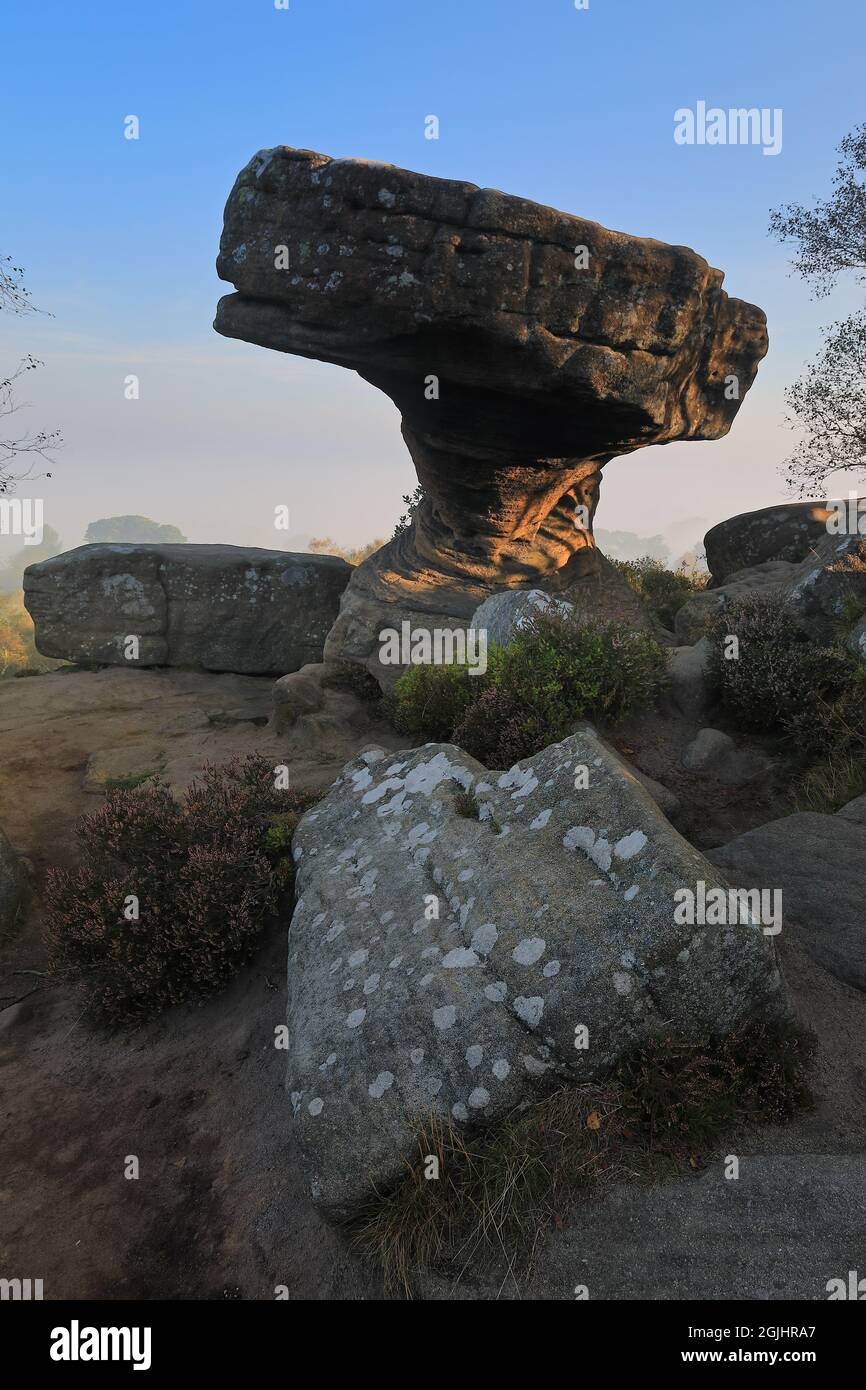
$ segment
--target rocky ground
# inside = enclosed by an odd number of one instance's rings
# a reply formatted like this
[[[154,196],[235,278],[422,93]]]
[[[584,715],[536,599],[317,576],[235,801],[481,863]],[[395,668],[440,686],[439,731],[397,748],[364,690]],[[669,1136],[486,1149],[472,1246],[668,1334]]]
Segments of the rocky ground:
[[[285,939],[281,929],[268,934],[253,962],[224,994],[198,1009],[176,1009],[122,1041],[96,1036],[83,1027],[76,997],[47,979],[38,903],[45,868],[74,861],[74,822],[96,806],[105,780],[157,769],[178,789],[206,762],[254,750],[290,764],[295,785],[323,789],[355,753],[372,743],[397,748],[401,741],[350,695],[331,691],[322,706],[280,736],[268,724],[272,683],[262,678],[111,669],[66,671],[0,684],[0,736],[4,749],[0,823],[29,862],[36,891],[27,921],[0,949],[0,1089],[2,1093],[0,1264],[45,1281],[46,1297],[269,1299],[283,1285],[293,1299],[366,1299],[383,1297],[380,1280],[313,1211],[291,1142],[291,1112],[283,1092],[285,1060],[272,1041],[285,1009]],[[564,1228],[551,1233],[526,1284],[509,1271],[427,1280],[420,1291],[428,1298],[574,1297],[574,1287],[587,1284],[591,1297],[822,1298],[827,1280],[858,1267],[866,1234],[866,1041],[863,994],[820,966],[808,951],[808,933],[794,925],[779,941],[782,964],[800,1017],[817,1032],[816,1109],[789,1126],[733,1135],[725,1150],[741,1157],[741,1181],[725,1182],[720,1155],[709,1156],[706,1170],[655,1190],[619,1188],[577,1210]],[[717,844],[777,813],[782,793],[768,776],[728,787],[718,766],[712,786],[675,762],[670,747],[688,747],[700,722],[664,712],[618,736],[619,751],[673,791],[672,819],[695,822],[699,806],[720,803],[720,823],[704,827],[704,844]],[[127,1155],[140,1159],[139,1180],[123,1177]]]

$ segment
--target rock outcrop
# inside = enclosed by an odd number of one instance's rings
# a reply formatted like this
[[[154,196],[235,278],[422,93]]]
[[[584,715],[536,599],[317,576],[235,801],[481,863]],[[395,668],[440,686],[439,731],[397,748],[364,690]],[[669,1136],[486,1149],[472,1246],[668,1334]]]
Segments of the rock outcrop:
[[[825,533],[810,544],[808,556],[799,564],[783,560],[767,560],[752,568],[736,572],[720,587],[705,590],[691,597],[676,614],[675,631],[681,643],[695,643],[705,635],[718,615],[740,600],[753,597],[777,598],[803,633],[820,645],[832,645],[847,640],[852,651],[863,657],[866,646],[861,645],[862,627],[856,626],[866,604],[866,538],[858,535],[834,535]]]
[[[706,926],[699,907],[688,923],[678,890],[727,890],[723,879],[669,824],[651,798],[587,725],[580,731],[505,772],[490,772],[452,745],[431,745],[394,755],[371,749],[349,764],[324,799],[303,818],[294,838],[298,899],[289,936],[287,1083],[312,1194],[330,1217],[344,1217],[396,1179],[416,1156],[417,1125],[432,1112],[468,1129],[487,1125],[551,1087],[601,1076],[622,1054],[663,1029],[695,1039],[709,1032],[723,1035],[751,1018],[777,1018],[787,1010],[771,937],[745,915],[728,916],[729,926]]]
[[[704,537],[707,564],[715,586],[723,585],[734,573],[761,565],[769,560],[799,563],[807,558],[814,544],[828,534],[828,523],[835,517],[834,507],[847,507],[847,503],[820,501],[784,504],[737,515],[714,526]]]
[[[501,192],[379,164],[280,147],[259,152],[239,175],[227,204],[217,269],[237,290],[220,300],[214,327],[227,336],[353,368],[394,400],[425,496],[408,528],[355,570],[325,652],[326,659],[351,658],[388,680],[378,663],[379,631],[407,620],[416,628],[467,626],[472,613],[491,593],[504,588],[544,588],[588,607],[576,597],[600,568],[591,530],[602,466],[618,454],[678,439],[716,439],[726,434],[768,346],[764,313],[722,291],[722,274],[691,250],[623,234]]]
[[[321,658],[324,640],[337,614],[341,595],[348,582],[352,568],[338,557],[219,545],[171,544],[161,545],[97,544],[83,546],[27,568],[24,577],[25,603],[35,624],[37,649],[44,655],[76,662],[126,666],[177,666],[213,671],[280,676]]]
[[[743,834],[722,847],[708,851],[707,856],[738,888],[771,887],[783,892],[785,924],[795,930],[812,957],[835,976],[860,990],[866,990],[866,929],[862,908],[866,891],[866,825],[861,817],[861,810],[854,801],[836,815],[805,812],[778,819]]]

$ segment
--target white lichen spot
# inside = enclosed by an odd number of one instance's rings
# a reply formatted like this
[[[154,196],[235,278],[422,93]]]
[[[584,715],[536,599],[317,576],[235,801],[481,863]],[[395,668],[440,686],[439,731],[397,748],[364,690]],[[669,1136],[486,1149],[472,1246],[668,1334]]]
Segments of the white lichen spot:
[[[447,1005],[434,1010],[432,1016],[435,1027],[440,1031],[446,1031],[453,1027],[456,1021],[457,1013],[456,1007],[452,1005]]]
[[[536,963],[544,953],[546,946],[544,939],[537,937],[525,938],[512,950],[512,958],[518,965],[530,966]]]
[[[617,858],[624,860],[631,859],[647,845],[647,836],[643,831],[636,829],[623,837],[615,844],[613,852]]]
[[[613,982],[617,993],[622,996],[627,995],[633,990],[633,982],[631,974],[624,972],[615,972],[613,976]]]
[[[542,973],[545,978],[553,978],[560,972],[561,964],[559,960],[550,960],[544,965]]]
[[[347,1026],[351,1029],[356,1029],[362,1025],[366,1016],[366,1009],[362,1008],[354,1011],[348,1015],[346,1020]]]
[[[504,1058],[499,1058],[493,1063],[492,1070],[494,1076],[500,1081],[504,1081],[510,1073],[511,1068],[509,1062]]]
[[[545,828],[552,814],[552,809],[544,809],[530,823],[529,828],[532,830]]]
[[[480,1066],[483,1059],[483,1048],[479,1045],[471,1045],[467,1050],[465,1055],[468,1067],[473,1070]]]
[[[514,1011],[520,1019],[530,1027],[536,1026],[541,1019],[544,1007],[544,999],[539,996],[526,997],[517,995],[513,1002]]]
[[[379,987],[381,977],[379,973],[374,973],[365,980],[363,987],[363,992],[366,997],[373,994]]]
[[[461,1121],[466,1121],[468,1118],[468,1112],[467,1108],[461,1101],[452,1106],[452,1115],[457,1119]]]
[[[392,1086],[394,1081],[394,1077],[392,1073],[388,1071],[384,1071],[379,1073],[375,1079],[368,1087],[368,1094],[373,1098],[377,1099],[382,1097]]]
[[[484,990],[484,994],[487,999],[492,1002],[501,1002],[505,999],[507,992],[507,987],[505,981],[501,981],[485,986]]]
[[[446,954],[441,963],[444,969],[464,968],[478,965],[480,961],[476,951],[463,947],[453,949]]]
[[[322,1112],[324,1105],[324,1101],[320,1098],[317,1097],[310,1101],[308,1105],[308,1112],[312,1117],[316,1117]]]
[[[498,931],[494,923],[488,922],[478,927],[471,938],[471,944],[474,951],[483,956],[488,956],[493,949],[498,939]]]
[[[484,1087],[476,1087],[470,1094],[468,1099],[470,1107],[474,1109],[483,1109],[490,1103],[490,1094]]]

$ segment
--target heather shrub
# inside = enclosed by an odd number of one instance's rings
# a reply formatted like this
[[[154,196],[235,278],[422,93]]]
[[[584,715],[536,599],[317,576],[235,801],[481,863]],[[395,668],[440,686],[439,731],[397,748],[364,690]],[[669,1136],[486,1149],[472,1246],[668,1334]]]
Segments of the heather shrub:
[[[110,789],[101,808],[78,823],[81,864],[74,870],[50,870],[46,890],[48,934],[55,972],[82,989],[87,1013],[98,1021],[113,1026],[134,1022],[174,1004],[201,1000],[223,987],[252,953],[264,924],[286,906],[293,880],[290,836],[303,811],[317,799],[309,794],[276,790],[273,766],[257,754],[221,767],[208,766],[178,801],[157,777],[134,789]]]
[[[752,732],[781,734],[802,752],[827,752],[866,737],[866,668],[841,646],[824,648],[810,641],[798,628],[778,597],[752,596],[727,607],[717,616],[708,634],[714,649],[711,671],[722,705],[739,728]],[[726,640],[733,634],[740,640],[737,659],[725,658]]]
[[[471,675],[468,667],[454,664],[438,666],[419,664],[410,667],[397,681],[390,707],[395,728],[400,732],[433,741],[450,741],[454,729],[471,703],[484,689],[486,677],[479,674]]]
[[[677,611],[696,593],[705,589],[710,575],[681,567],[676,570],[670,570],[652,556],[646,555],[636,560],[616,561],[612,562],[623,574],[634,591],[665,628],[672,629]]]
[[[617,623],[579,623],[555,613],[541,613],[534,616],[517,638],[505,649],[491,645],[485,674],[470,674],[468,667],[421,665],[410,668],[395,685],[395,722],[398,729],[434,741],[452,741],[488,766],[508,766],[567,736],[579,719],[589,718],[615,725],[636,708],[652,700],[667,677],[664,653],[652,637]]]

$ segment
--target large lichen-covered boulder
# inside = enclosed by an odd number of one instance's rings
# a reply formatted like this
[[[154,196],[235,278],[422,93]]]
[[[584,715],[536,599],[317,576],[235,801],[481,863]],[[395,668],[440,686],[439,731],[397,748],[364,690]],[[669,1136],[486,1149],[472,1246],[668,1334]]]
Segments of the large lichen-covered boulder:
[[[171,544],[91,544],[27,567],[24,577],[24,599],[35,625],[37,649],[44,655],[76,662],[132,666],[181,666],[206,670],[280,676],[321,658],[325,637],[335,618],[352,568],[338,557],[219,545]]]
[[[617,455],[679,439],[713,440],[726,434],[767,348],[766,318],[758,308],[726,295],[721,273],[688,248],[630,236],[502,192],[380,164],[282,147],[259,152],[239,175],[227,203],[217,270],[237,291],[220,300],[214,327],[227,336],[349,367],[390,396],[401,412],[403,434],[425,493],[409,527],[355,570],[326,649],[326,659],[349,657],[382,675],[378,660],[379,631],[407,620],[418,629],[465,626],[476,607],[501,588],[545,588],[572,599],[599,570],[592,529],[602,466]]]
[[[710,1033],[724,1035],[751,1019],[780,1017],[787,1009],[771,937],[752,921],[721,927],[677,922],[677,890],[725,889],[718,872],[672,828],[649,795],[587,725],[506,772],[488,771],[453,745],[431,745],[394,755],[371,749],[349,764],[323,800],[302,819],[294,838],[298,899],[289,935],[287,1083],[312,1194],[330,1217],[345,1217],[396,1180],[414,1158],[417,1127],[433,1113],[469,1129],[492,1124],[551,1086],[599,1077],[626,1052],[663,1030],[696,1039]]]

